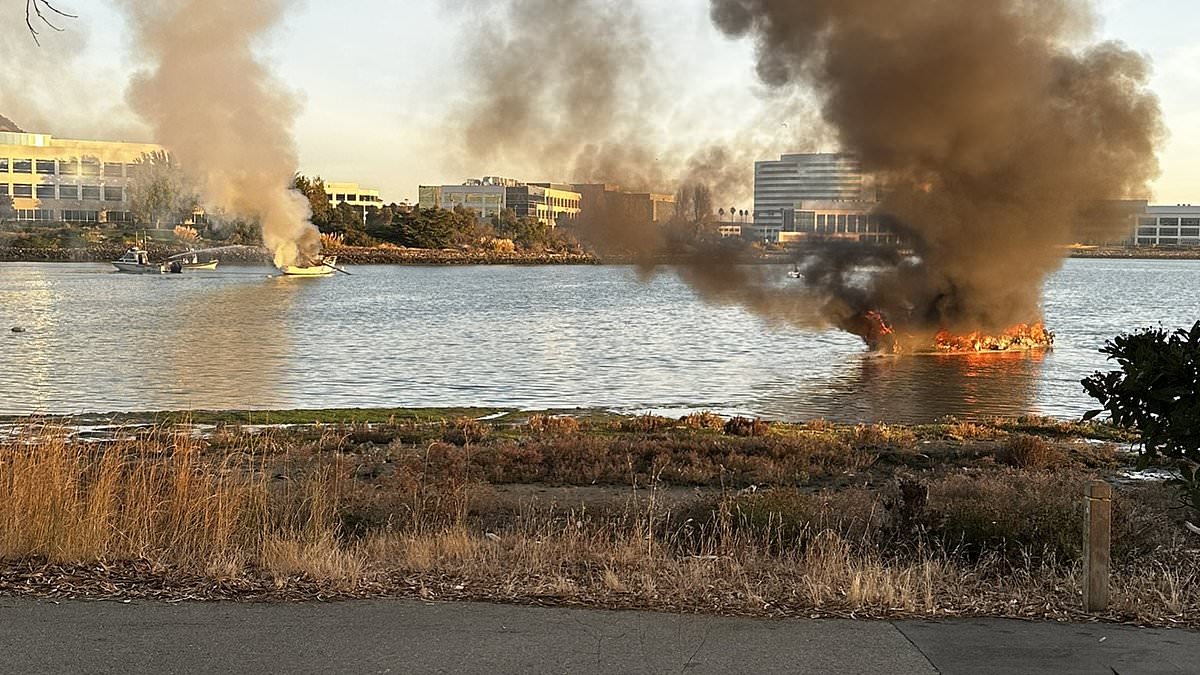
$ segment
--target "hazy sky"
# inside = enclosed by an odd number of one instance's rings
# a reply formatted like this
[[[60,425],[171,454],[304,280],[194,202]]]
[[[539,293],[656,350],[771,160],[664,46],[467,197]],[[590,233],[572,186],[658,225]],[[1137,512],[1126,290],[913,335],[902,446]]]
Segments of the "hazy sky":
[[[464,39],[455,14],[444,10],[444,0],[309,0],[297,3],[292,15],[263,48],[279,74],[306,101],[295,131],[304,172],[380,188],[386,200],[414,199],[419,183],[459,182],[465,177],[444,165],[439,134],[446,111],[459,94],[458,46]],[[707,0],[642,0],[653,33],[658,72],[679,100],[670,125],[682,140],[696,143],[736,132],[761,104],[754,82],[751,46],[722,38],[708,23]],[[1192,0],[1102,0],[1103,33],[1150,55],[1155,63],[1154,88],[1161,97],[1171,135],[1162,157],[1163,173],[1153,198],[1161,203],[1200,202],[1200,41],[1194,35],[1200,22],[1200,4]],[[80,135],[90,132],[133,137],[145,135],[122,102],[125,80],[137,62],[124,48],[122,22],[108,0],[58,0],[82,15],[63,35],[48,35],[43,48],[61,55],[73,39],[86,38],[87,49],[77,58],[56,60],[56,67],[73,69],[75,79],[48,77],[35,83],[42,101],[52,101],[61,114],[42,120],[14,119],[21,125],[60,135]],[[88,95],[66,93],[63,82],[82,81],[78,89]],[[497,167],[478,166],[472,175],[489,175],[502,171]],[[39,53],[31,47],[16,60],[37,58]],[[570,179],[566,176],[527,176],[530,180]],[[780,145],[772,154],[788,152],[791,148]],[[77,74],[85,63],[86,78]],[[0,110],[17,119],[17,112]]]

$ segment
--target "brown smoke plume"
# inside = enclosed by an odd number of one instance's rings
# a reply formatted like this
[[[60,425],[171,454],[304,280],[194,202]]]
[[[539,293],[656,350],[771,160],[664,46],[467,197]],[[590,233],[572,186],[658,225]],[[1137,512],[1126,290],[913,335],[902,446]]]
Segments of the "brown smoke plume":
[[[864,286],[853,273],[858,261],[842,252],[814,259],[807,275],[832,321],[846,325],[864,310],[881,309],[894,321],[917,328],[996,329],[1037,318],[1044,279],[1061,264],[1060,246],[1073,242],[1073,230],[1086,218],[1091,229],[1128,235],[1129,222],[1111,209],[1096,208],[1107,200],[1144,196],[1158,169],[1156,151],[1164,135],[1158,100],[1146,89],[1150,67],[1147,59],[1114,42],[1092,43],[1094,15],[1084,0],[988,0],[909,0],[710,0],[711,17],[725,33],[757,40],[759,78],[770,87],[808,87],[822,97],[824,121],[835,131],[844,149],[858,154],[883,187],[879,210],[894,219],[916,248],[920,260],[870,261],[886,270]]]
[[[123,0],[138,51],[150,65],[131,82],[127,96],[133,108],[153,127],[155,140],[163,144],[188,170],[200,179],[206,207],[260,222],[264,244],[273,252],[277,266],[306,263],[320,251],[319,233],[311,223],[308,201],[289,187],[299,164],[291,129],[299,108],[296,97],[275,80],[254,50],[259,39],[280,21],[285,11],[295,5],[288,0]]]
[[[651,47],[654,41],[637,0],[474,0],[465,6],[469,12],[460,44],[465,45],[462,68],[455,72],[456,83],[462,87],[463,101],[450,113],[445,133],[455,154],[451,168],[466,177],[486,172],[520,178],[617,185],[626,190],[674,193],[683,184],[699,181],[709,186],[722,206],[736,202],[749,209],[754,160],[780,148],[796,151],[812,146],[815,124],[807,100],[773,97],[766,113],[749,120],[727,138],[709,140],[700,148],[683,145],[676,138],[681,113],[675,84],[657,68]],[[602,205],[608,227],[602,235],[615,240],[618,249],[655,247],[644,223],[619,223],[621,217]]]

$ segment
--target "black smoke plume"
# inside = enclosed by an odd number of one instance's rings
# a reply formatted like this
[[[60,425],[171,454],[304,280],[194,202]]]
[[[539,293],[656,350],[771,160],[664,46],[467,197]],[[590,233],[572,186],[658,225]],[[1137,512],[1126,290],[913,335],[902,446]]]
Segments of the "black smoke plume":
[[[843,149],[857,154],[882,187],[879,211],[892,219],[910,241],[918,258],[882,259],[873,252],[864,254],[877,271],[867,283],[847,271],[862,263],[846,252],[812,258],[807,277],[830,322],[846,326],[865,311],[878,310],[908,329],[994,330],[1039,318],[1041,288],[1081,225],[1119,237],[1131,232],[1129,219],[1118,209],[1100,208],[1110,200],[1143,197],[1158,171],[1156,152],[1164,136],[1158,100],[1146,87],[1151,68],[1146,58],[1115,42],[1094,42],[1094,14],[1083,0],[907,0],[710,0],[711,18],[728,35],[753,39],[757,46],[757,74],[765,85],[781,89],[801,87],[819,95],[823,117]]]

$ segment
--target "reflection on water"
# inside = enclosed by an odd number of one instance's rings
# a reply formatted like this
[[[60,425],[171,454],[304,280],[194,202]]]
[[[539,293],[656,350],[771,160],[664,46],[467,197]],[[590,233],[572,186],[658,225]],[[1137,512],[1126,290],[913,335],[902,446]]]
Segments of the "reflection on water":
[[[286,405],[288,400],[285,394],[286,371],[292,348],[288,317],[299,289],[292,279],[276,278],[265,282],[219,288],[212,292],[186,298],[178,309],[176,320],[169,323],[172,330],[165,340],[166,374],[172,396],[186,397],[192,409],[216,409],[235,408],[245,401],[256,401],[256,407],[274,408]],[[214,368],[219,368],[220,376],[213,376]]]
[[[1046,286],[1046,320],[1059,337],[1052,353],[968,356],[870,357],[859,339],[842,333],[768,324],[737,306],[706,304],[674,275],[665,272],[642,279],[630,267],[359,267],[352,275],[321,279],[272,279],[269,269],[231,268],[214,273],[155,276],[117,275],[104,265],[0,264],[0,414],[162,409],[415,406],[596,407],[624,410],[715,409],[797,420],[820,417],[849,421],[932,421],[948,415],[973,418],[1034,412],[1069,417],[1092,408],[1078,380],[1107,364],[1098,351],[1106,339],[1124,330],[1160,322],[1169,326],[1189,325],[1199,317],[1200,261],[1072,261]],[[9,333],[17,325],[28,327],[26,334]]]
[[[972,419],[1001,415],[1016,416],[1035,410],[1036,388],[1046,357],[1043,352],[969,355],[931,355],[896,357],[858,356],[843,365],[844,371],[823,382],[811,382],[794,391],[774,394],[763,399],[761,405],[767,415],[773,417],[789,417],[789,411],[805,408],[826,411],[828,419],[847,422],[925,422],[944,416]]]

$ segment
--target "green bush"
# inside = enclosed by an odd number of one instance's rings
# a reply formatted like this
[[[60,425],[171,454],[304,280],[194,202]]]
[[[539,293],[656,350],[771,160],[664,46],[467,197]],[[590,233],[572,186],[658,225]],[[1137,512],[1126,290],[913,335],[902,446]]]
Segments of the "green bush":
[[[1181,478],[1175,482],[1185,502],[1200,514],[1200,477],[1195,469],[1200,462],[1200,321],[1190,329],[1171,332],[1161,327],[1119,336],[1108,342],[1101,351],[1120,366],[1120,370],[1095,374],[1082,381],[1088,394],[1099,401],[1103,408],[1089,413],[1084,419],[1091,419],[1107,411],[1115,425],[1138,430],[1141,436],[1143,465],[1163,456],[1180,464]]]

